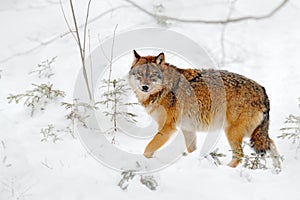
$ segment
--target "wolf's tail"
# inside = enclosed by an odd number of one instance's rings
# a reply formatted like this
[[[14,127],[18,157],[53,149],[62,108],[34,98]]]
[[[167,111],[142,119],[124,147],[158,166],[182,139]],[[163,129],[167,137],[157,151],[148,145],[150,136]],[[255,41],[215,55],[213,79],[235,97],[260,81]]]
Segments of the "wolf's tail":
[[[264,97],[264,106],[265,108],[263,114],[263,119],[261,123],[253,132],[251,136],[251,144],[254,149],[257,153],[264,153],[268,150],[270,150],[270,145],[271,139],[270,139],[268,134],[269,124],[269,118],[270,106],[268,97],[264,88],[263,87]]]

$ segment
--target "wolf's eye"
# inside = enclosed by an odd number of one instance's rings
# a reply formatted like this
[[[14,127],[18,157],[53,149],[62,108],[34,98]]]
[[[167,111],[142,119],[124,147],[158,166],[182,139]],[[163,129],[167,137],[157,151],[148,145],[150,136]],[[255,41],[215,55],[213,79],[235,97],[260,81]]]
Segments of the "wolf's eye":
[[[157,81],[157,77],[150,77],[150,80],[154,82]]]
[[[138,75],[136,75],[136,79],[140,81],[141,79],[142,81],[142,76]]]
[[[159,73],[153,73],[155,74],[151,75],[150,79],[152,80],[153,79],[158,80],[156,79],[161,79],[161,74]]]

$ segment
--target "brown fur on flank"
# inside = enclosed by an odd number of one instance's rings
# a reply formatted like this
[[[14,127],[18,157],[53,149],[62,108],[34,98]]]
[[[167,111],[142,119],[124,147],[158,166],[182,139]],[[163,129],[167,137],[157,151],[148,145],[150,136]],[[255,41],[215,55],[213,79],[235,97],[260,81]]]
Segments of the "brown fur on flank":
[[[273,156],[278,156],[275,144],[268,136],[269,116],[269,101],[264,88],[255,82],[243,76],[223,70],[201,69],[181,69],[166,63],[164,53],[161,53],[157,56],[141,56],[134,50],[134,60],[129,75],[129,81],[140,103],[145,107],[147,112],[158,122],[158,132],[146,147],[144,154],[147,158],[152,157],[155,152],[168,141],[170,137],[179,127],[183,133],[188,152],[193,152],[196,148],[196,131],[206,131],[211,128],[218,127],[224,128],[229,143],[233,153],[232,160],[228,165],[232,167],[236,167],[243,156],[242,141],[245,137],[250,137],[253,148],[258,152],[265,152],[270,150]],[[277,161],[276,165],[281,165]],[[225,121],[224,125],[221,123]]]

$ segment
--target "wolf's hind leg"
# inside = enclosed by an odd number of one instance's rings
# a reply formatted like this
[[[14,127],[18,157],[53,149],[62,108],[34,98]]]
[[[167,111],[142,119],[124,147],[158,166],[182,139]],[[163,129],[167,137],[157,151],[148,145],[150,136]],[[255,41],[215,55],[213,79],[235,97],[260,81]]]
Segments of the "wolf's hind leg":
[[[196,143],[197,139],[196,141],[196,135],[195,131],[192,131],[182,130],[185,140],[185,142],[187,149],[189,153],[194,152],[192,151],[196,150],[197,146]]]
[[[273,172],[277,174],[281,172],[281,159],[275,144],[273,140],[271,138],[270,140],[270,151],[271,157],[273,162],[274,170]]]
[[[226,135],[232,151],[232,160],[227,165],[234,168],[238,166],[238,165],[241,161],[243,157],[243,153],[242,144],[243,138],[241,134],[240,135],[241,128],[238,126],[231,126],[226,128]]]

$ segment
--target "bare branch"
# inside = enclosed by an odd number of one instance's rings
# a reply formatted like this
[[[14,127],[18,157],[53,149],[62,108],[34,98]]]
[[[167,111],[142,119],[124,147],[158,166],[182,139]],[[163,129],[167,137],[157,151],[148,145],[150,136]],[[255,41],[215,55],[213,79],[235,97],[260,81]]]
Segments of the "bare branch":
[[[223,24],[222,26],[220,42],[221,42],[221,65],[223,66],[225,64],[226,56],[225,41],[225,37],[227,26],[229,24]],[[234,1],[230,2],[229,9],[227,17],[227,20],[230,19],[234,10],[235,5],[237,1],[238,0],[232,0]]]
[[[100,34],[98,34],[98,42],[100,46],[102,52],[106,60],[109,62],[110,60],[107,55],[106,55],[102,45],[102,40],[101,42]]]
[[[73,22],[75,27],[75,31],[76,37],[80,51],[81,58],[84,62],[84,52],[83,52],[80,38],[79,31],[77,23],[76,15],[75,12],[72,0],[68,1],[70,2],[70,5],[72,13]]]
[[[108,85],[108,91],[109,93],[111,79],[112,71],[113,56],[114,50],[114,46],[115,38],[116,30],[118,26],[118,23],[115,27],[113,34],[112,43],[111,50],[111,54],[109,62],[109,70]]]
[[[74,34],[74,32],[71,27],[69,23],[68,22],[65,11],[64,10],[61,0],[59,0],[60,4],[60,7],[63,14],[64,19],[69,31],[72,35],[78,46],[78,43],[77,39]]]
[[[85,46],[83,46],[82,46],[79,33],[79,29],[78,28],[76,16],[74,8],[72,1],[73,0],[69,0],[72,13],[73,20],[75,28],[75,31],[78,43],[78,46],[80,53],[81,60],[83,68],[83,73],[85,81],[86,84],[89,97],[90,100],[94,100],[93,99],[89,84],[88,79],[85,62]],[[84,27],[84,42],[83,40],[84,45],[85,45],[85,41],[86,37],[85,38],[86,32],[86,28],[87,24],[85,24]],[[86,23],[88,20],[88,13],[86,16]],[[89,0],[88,9],[89,12],[90,1],[92,0]]]
[[[91,45],[90,38],[90,30],[88,30],[88,46],[89,54],[90,66],[91,74],[90,72],[91,81],[92,95],[94,98],[94,90],[93,79],[94,81],[93,74],[93,65],[91,53],[91,47],[90,43]]]
[[[75,32],[73,31],[68,30],[68,31],[58,35],[54,36],[51,38],[47,40],[38,42],[39,44],[35,46],[24,51],[21,51],[13,54],[1,60],[0,59],[0,64],[3,63],[4,63],[16,57],[24,55],[29,54],[39,49],[44,46],[46,46],[54,42],[71,33],[73,34]],[[113,8],[107,10],[95,17],[87,21],[90,24],[107,15],[116,10],[123,8],[128,8],[132,6],[127,6],[121,5],[123,6],[120,6]],[[84,24],[81,24],[78,28],[80,29],[84,27]]]
[[[84,36],[83,45],[83,49],[85,52],[86,42],[86,34],[88,22],[89,15],[90,9],[91,0],[89,0],[87,9],[86,14],[86,16],[84,26]]]
[[[247,16],[236,18],[232,18],[225,20],[213,20],[191,19],[184,19],[172,17],[161,15],[157,15],[148,11],[131,0],[123,0],[125,1],[141,11],[152,17],[157,18],[163,18],[166,20],[188,23],[194,23],[215,24],[223,24],[234,23],[251,20],[261,20],[269,18],[273,16],[274,15],[286,5],[289,1],[290,0],[284,0],[276,7],[268,13],[264,15],[258,16]],[[31,48],[24,51],[18,52],[12,55],[1,60],[0,59],[0,63],[4,63],[16,57],[28,54],[42,47],[54,42],[62,37],[71,33],[73,34],[73,31],[69,31],[62,34],[60,34],[49,39]],[[129,6],[123,6],[125,5],[109,9],[90,20],[88,20],[89,25],[90,24],[101,18],[106,15],[118,9],[131,7]],[[84,23],[78,27],[80,29],[84,27]]]
[[[151,12],[147,10],[141,6],[131,0],[123,0],[125,1],[133,6],[139,10],[152,17],[158,19],[168,20],[173,21],[187,23],[194,23],[213,24],[224,24],[235,23],[244,21],[255,20],[255,21],[260,20],[266,19],[271,17],[276,14],[279,10],[285,6],[289,0],[284,0],[276,7],[268,13],[264,15],[258,16],[250,16],[252,15],[242,17],[225,19],[225,20],[214,20],[194,19],[185,19],[167,16],[165,15],[159,15]]]

